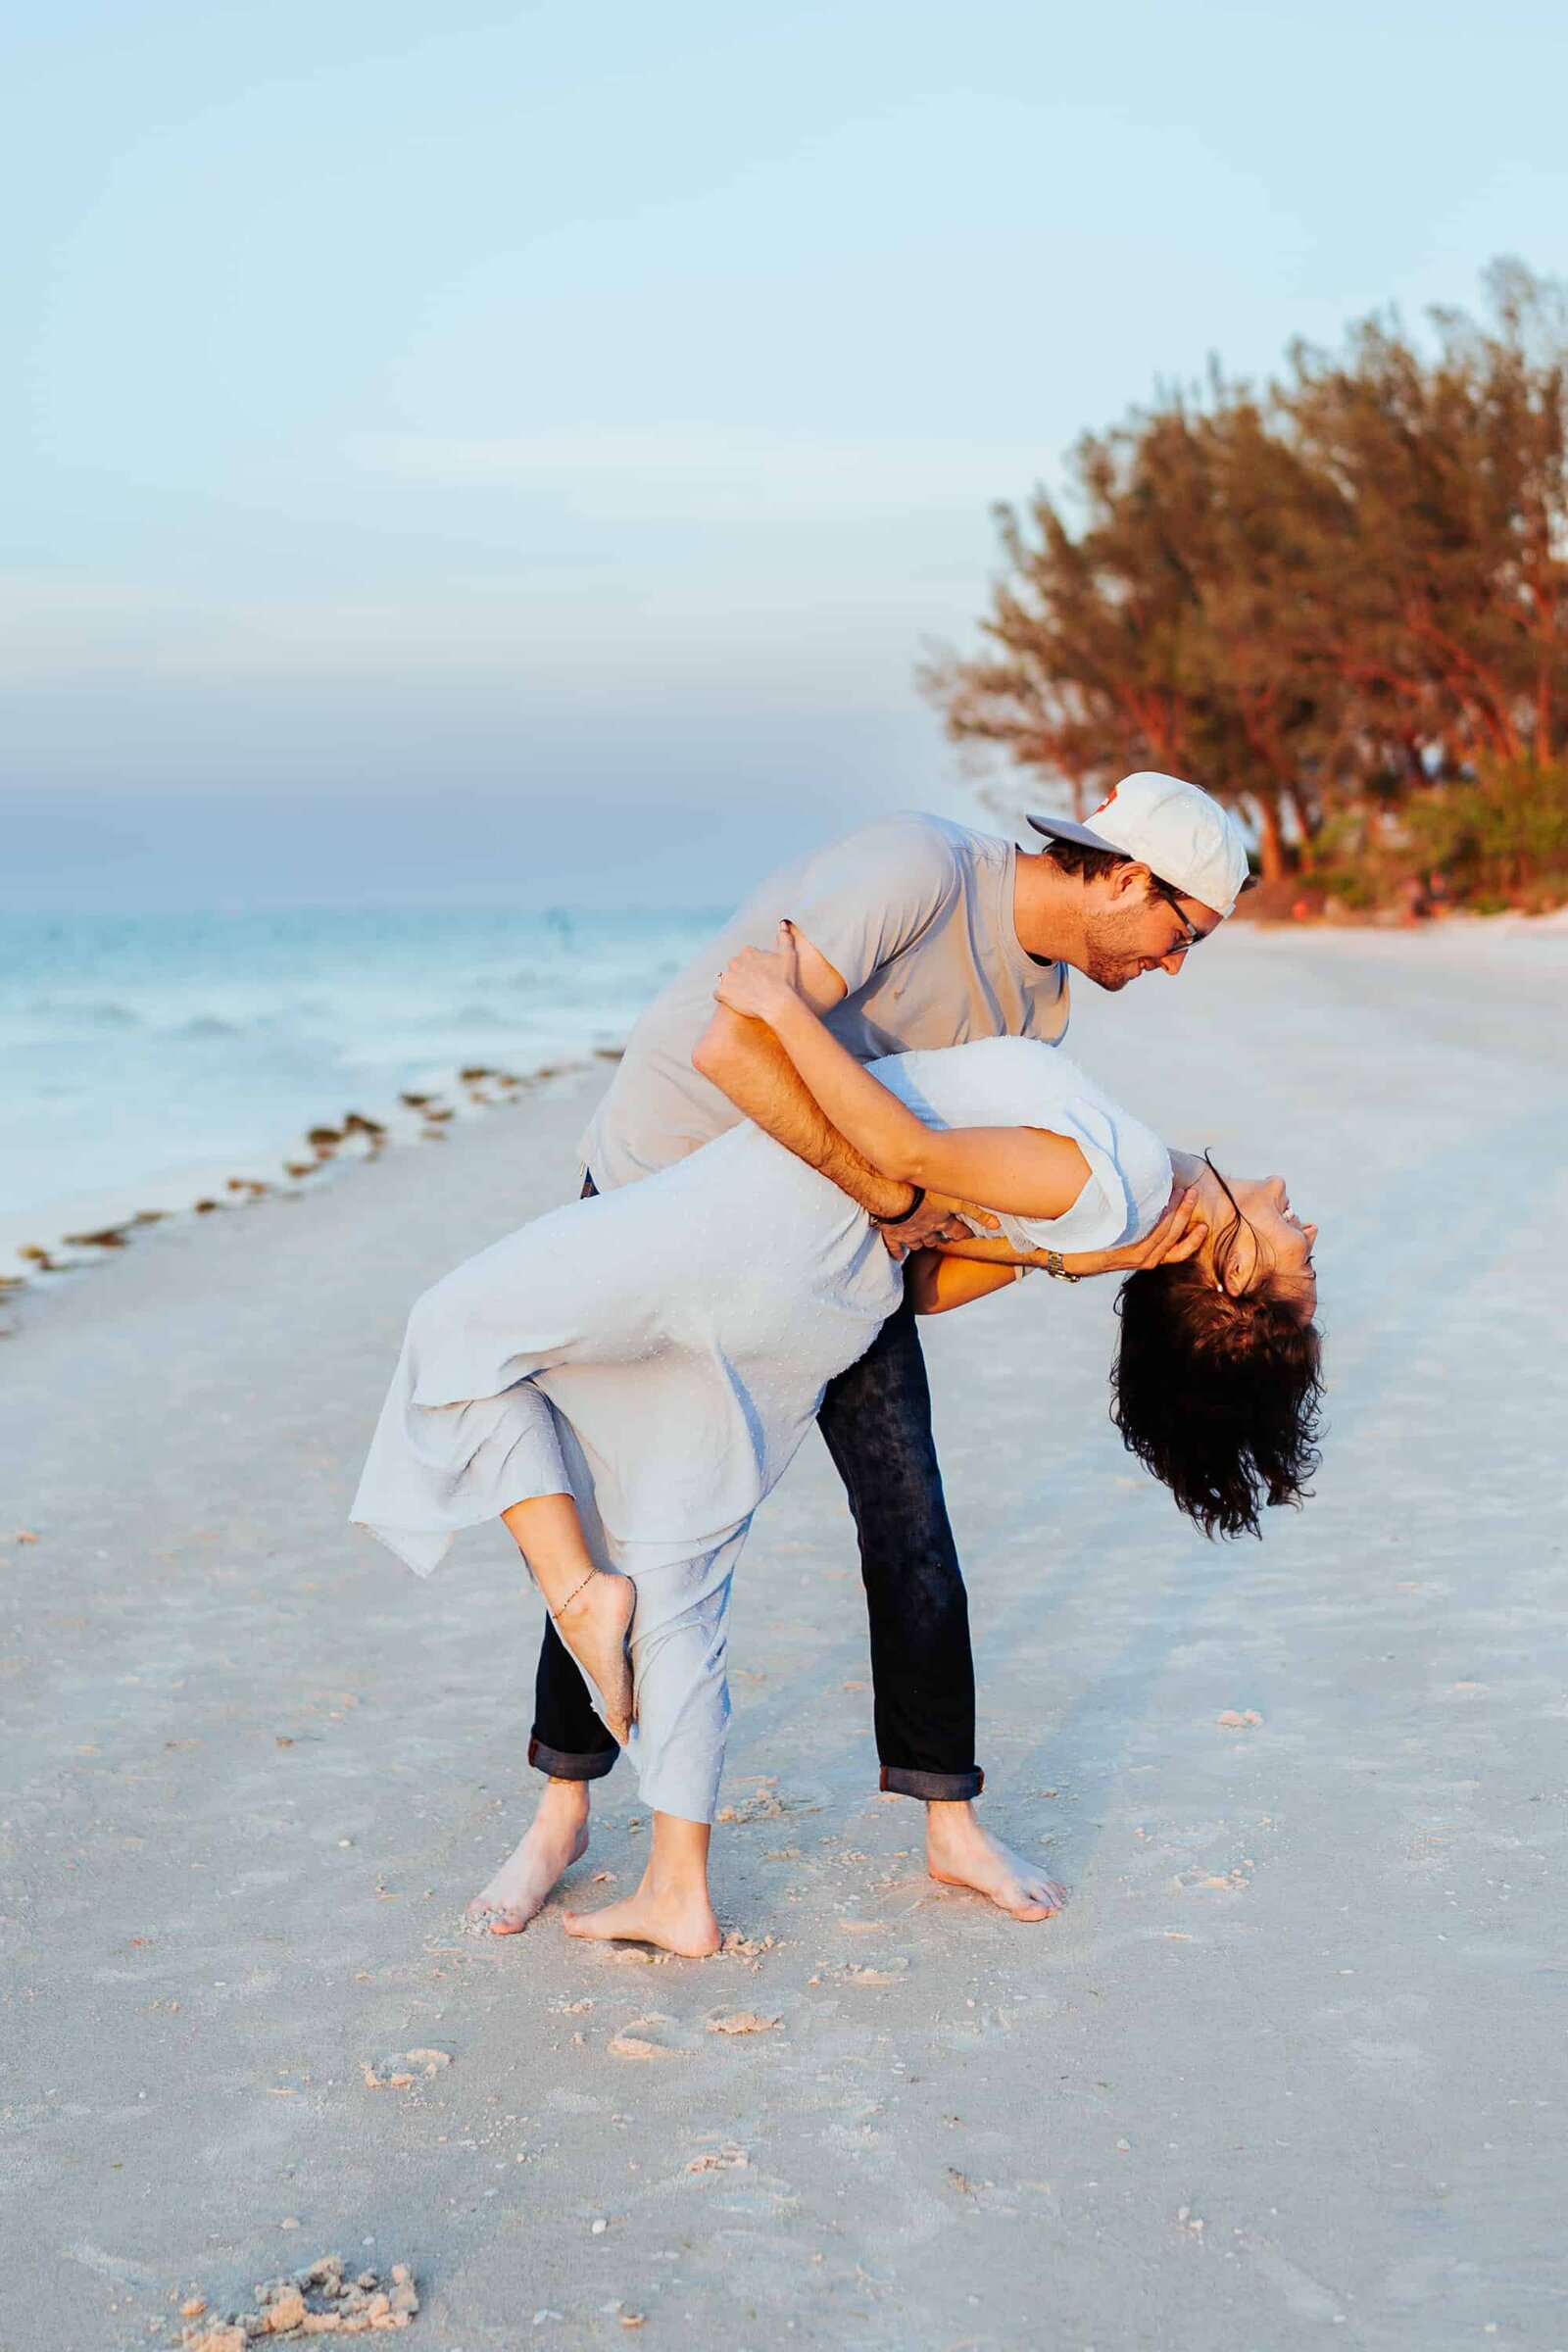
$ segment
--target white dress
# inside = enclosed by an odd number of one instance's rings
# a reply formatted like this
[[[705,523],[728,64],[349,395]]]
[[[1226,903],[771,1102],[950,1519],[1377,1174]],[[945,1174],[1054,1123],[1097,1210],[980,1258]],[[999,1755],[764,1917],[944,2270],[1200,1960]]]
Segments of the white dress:
[[[651,1807],[699,1821],[713,1818],[728,1716],[724,1634],[729,1581],[753,1513],[786,1469],[816,1413],[826,1384],[859,1357],[900,1301],[903,1278],[866,1214],[824,1178],[746,1122],[645,1181],[552,1211],[467,1260],[417,1299],[351,1514],[422,1575],[436,1568],[457,1534],[535,1495],[571,1492],[594,1557],[633,1578],[639,1591],[632,1637],[638,1718],[628,1750]],[[1056,1221],[1002,1219],[1015,1247],[1078,1250],[1112,1247],[1146,1233],[1164,1210],[1172,1177],[1163,1146],[1048,1043],[1008,1037],[895,1056],[869,1066],[933,1127],[1029,1125],[1072,1136],[1092,1170],[1074,1206]]]

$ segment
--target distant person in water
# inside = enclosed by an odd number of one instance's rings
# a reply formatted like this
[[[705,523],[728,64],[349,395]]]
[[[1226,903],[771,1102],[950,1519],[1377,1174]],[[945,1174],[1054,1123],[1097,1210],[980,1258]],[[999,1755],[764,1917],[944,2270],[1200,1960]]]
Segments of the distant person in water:
[[[992,1037],[1058,1042],[1067,1024],[1069,965],[1113,992],[1154,968],[1173,974],[1232,908],[1248,875],[1245,848],[1229,817],[1204,794],[1176,778],[1148,774],[1125,778],[1086,827],[1050,816],[1030,819],[1051,847],[1030,857],[1002,840],[929,817],[901,817],[870,826],[770,880],[644,1015],[584,1144],[588,1190],[608,1195],[679,1167],[747,1117],[849,1195],[898,1252],[940,1243],[1003,1266],[1059,1261],[998,1237],[980,1243],[952,1202],[889,1175],[832,1125],[770,1027],[741,1015],[711,1025],[713,973],[746,948],[771,949],[780,917],[790,916],[802,995],[857,1062]],[[892,1291],[879,1329],[828,1383],[818,1417],[856,1516],[870,1618],[876,1731],[884,1788],[925,1800],[929,1867],[945,1882],[972,1886],[1019,1918],[1044,1918],[1058,1899],[1052,1881],[989,1837],[973,1811],[984,1778],[974,1755],[974,1690],[965,1595],[941,1487],[911,1294]],[[531,1758],[549,1777],[535,1823],[473,1907],[500,1934],[522,1928],[586,1843],[590,1782],[612,1768],[618,1748],[553,1625],[541,1659]],[[1064,1271],[1124,1270],[1147,1260],[1131,1232]],[[742,1200],[755,1244],[769,1240],[765,1222]],[[1181,1211],[1153,1244],[1180,1246]]]

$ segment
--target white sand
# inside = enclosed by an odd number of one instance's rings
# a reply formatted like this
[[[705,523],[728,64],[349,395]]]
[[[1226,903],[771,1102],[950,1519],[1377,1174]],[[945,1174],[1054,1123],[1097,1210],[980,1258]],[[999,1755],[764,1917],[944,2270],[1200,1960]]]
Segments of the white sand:
[[[1459,929],[1422,937],[1234,935],[1194,957],[1189,979],[1083,1007],[1074,1047],[1139,1108],[1250,1172],[1278,1164],[1318,1216],[1335,1428],[1317,1500],[1255,1546],[1207,1548],[1122,1455],[1103,1415],[1111,1297],[1034,1281],[930,1330],[943,1453],[973,1596],[990,1819],[1074,1886],[1065,1917],[1026,1928],[921,1879],[916,1807],[876,1796],[862,1618],[843,1502],[814,1445],[767,1510],[741,1574],[731,1800],[755,1817],[718,1834],[720,1917],[770,1947],[757,1959],[647,1965],[570,1944],[550,1914],[523,1939],[474,1943],[453,1922],[521,1825],[537,1612],[497,1538],[423,1587],[343,1523],[407,1300],[435,1272],[570,1188],[570,1147],[596,1080],[575,1078],[301,1199],[161,1227],[107,1264],[22,1299],[0,1356],[6,1462],[2,1546],[7,1977],[0,2347],[103,2352],[163,2339],[178,2291],[240,2306],[251,2283],[327,2252],[415,2266],[425,2301],[409,2342],[439,2352],[618,2342],[630,2314],[669,2347],[1298,2348],[1568,2345],[1563,2233],[1564,1816],[1564,1004],[1568,940]],[[626,1773],[611,1782],[573,1897],[593,1903],[636,1875],[645,1838]],[[403,2089],[363,2078],[415,2048],[452,2056]],[[781,2022],[767,2033],[705,2032],[737,2008]]]

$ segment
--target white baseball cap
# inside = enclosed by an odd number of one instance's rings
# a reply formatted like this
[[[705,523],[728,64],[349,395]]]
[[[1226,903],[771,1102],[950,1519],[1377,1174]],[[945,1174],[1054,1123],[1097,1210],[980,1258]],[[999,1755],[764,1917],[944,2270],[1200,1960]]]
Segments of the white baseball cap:
[[[1055,816],[1029,815],[1028,823],[1042,835],[1119,853],[1148,865],[1154,876],[1183,895],[1228,917],[1250,877],[1246,842],[1233,818],[1215,800],[1192,783],[1158,771],[1140,771],[1119,780],[1086,824]]]

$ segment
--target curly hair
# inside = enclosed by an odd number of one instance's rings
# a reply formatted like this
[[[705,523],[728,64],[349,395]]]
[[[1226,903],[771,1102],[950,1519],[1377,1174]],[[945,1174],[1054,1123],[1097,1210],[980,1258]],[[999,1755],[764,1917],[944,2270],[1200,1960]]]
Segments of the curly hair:
[[[1116,1305],[1121,1327],[1111,1376],[1112,1418],[1128,1447],[1170,1490],[1180,1509],[1210,1536],[1259,1535],[1262,1505],[1300,1504],[1319,1460],[1321,1381],[1319,1332],[1301,1313],[1299,1298],[1289,1278],[1269,1272],[1242,1298],[1232,1298],[1194,1259],[1135,1273],[1124,1283]]]

